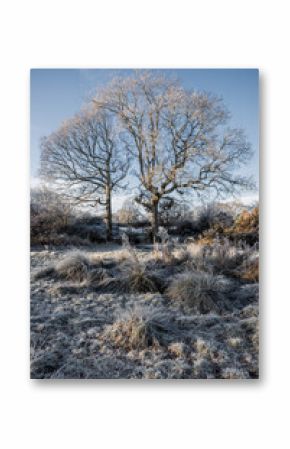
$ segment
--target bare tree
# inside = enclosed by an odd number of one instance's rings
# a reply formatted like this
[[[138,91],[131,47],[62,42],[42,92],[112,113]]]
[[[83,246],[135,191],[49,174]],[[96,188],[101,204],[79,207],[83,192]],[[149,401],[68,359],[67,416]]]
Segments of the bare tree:
[[[103,91],[98,93],[94,100],[96,107],[102,107],[116,115],[126,132],[123,136],[131,152],[135,156],[137,163],[136,174],[140,182],[140,194],[136,200],[151,211],[153,239],[155,240],[158,232],[158,208],[161,201],[173,194],[182,194],[190,189],[199,194],[210,189],[214,190],[219,194],[232,192],[241,187],[250,187],[249,179],[239,175],[236,169],[248,160],[251,155],[250,144],[246,141],[243,131],[235,129],[223,130],[229,116],[220,99],[206,93],[185,90],[177,83],[148,71],[141,71],[133,77],[115,79]]]
[[[59,188],[66,192],[69,198],[74,199],[76,203],[89,203],[95,205],[99,204],[105,206],[105,212],[107,228],[107,238],[112,239],[112,192],[121,187],[129,166],[128,158],[126,158],[124,146],[120,140],[112,117],[103,111],[87,109],[64,123],[59,130],[42,139],[41,148],[41,175],[56,182]]]

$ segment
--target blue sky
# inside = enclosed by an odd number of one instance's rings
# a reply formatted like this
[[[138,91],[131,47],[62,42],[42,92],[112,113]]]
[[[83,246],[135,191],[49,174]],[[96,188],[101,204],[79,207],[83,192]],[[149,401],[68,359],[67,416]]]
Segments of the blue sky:
[[[30,136],[31,148],[30,158],[31,162],[31,177],[36,178],[38,173],[40,152],[39,145],[41,137],[49,134],[57,129],[62,121],[77,113],[90,94],[116,75],[123,76],[130,75],[133,70],[91,69],[31,69],[31,132]],[[194,89],[208,91],[222,97],[225,104],[231,114],[230,126],[243,128],[246,132],[247,138],[251,142],[254,153],[253,159],[244,171],[258,182],[259,158],[259,74],[257,69],[158,69],[168,75],[177,78],[186,89]]]

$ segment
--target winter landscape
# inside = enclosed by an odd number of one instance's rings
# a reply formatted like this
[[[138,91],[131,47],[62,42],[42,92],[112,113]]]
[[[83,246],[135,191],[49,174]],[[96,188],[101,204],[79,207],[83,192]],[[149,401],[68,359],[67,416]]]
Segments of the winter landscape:
[[[259,375],[259,209],[256,178],[251,173],[256,150],[244,129],[232,125],[231,115],[223,99],[214,92],[189,87],[166,71],[137,70],[108,77],[88,95],[78,112],[66,117],[48,133],[41,133],[37,179],[31,190],[31,379],[257,379]],[[32,95],[36,78],[42,76],[41,71],[32,71]],[[194,78],[194,70],[188,70],[186,76]]]

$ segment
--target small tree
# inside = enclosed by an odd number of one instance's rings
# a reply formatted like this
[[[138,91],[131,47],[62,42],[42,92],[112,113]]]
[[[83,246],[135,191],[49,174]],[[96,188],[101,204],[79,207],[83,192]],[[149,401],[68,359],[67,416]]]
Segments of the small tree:
[[[178,84],[158,75],[142,71],[135,76],[113,80],[103,91],[98,93],[94,101],[97,108],[101,106],[116,115],[125,132],[123,137],[135,158],[137,169],[135,173],[140,181],[140,193],[137,199],[151,213],[153,238],[155,242],[158,233],[160,201],[169,197],[174,193],[182,194],[189,190],[200,194],[213,188],[218,194],[232,192],[239,187],[249,187],[249,180],[237,174],[234,170],[248,160],[251,154],[250,146],[241,130],[222,130],[228,118],[228,114],[220,100],[210,94],[193,91],[187,91]]]
[[[103,111],[94,111],[88,108],[63,124],[57,131],[42,139],[41,148],[41,175],[58,183],[59,188],[66,192],[70,199],[74,199],[76,203],[89,203],[95,205],[99,204],[105,206],[105,212],[107,228],[107,238],[112,239],[112,192],[121,187],[129,166],[129,162],[125,152],[125,148],[120,139],[112,117]]]

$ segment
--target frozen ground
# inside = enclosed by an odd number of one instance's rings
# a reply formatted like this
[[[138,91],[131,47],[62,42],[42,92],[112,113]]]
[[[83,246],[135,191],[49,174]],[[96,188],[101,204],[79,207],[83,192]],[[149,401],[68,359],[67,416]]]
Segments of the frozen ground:
[[[254,282],[248,283],[225,277],[218,277],[227,306],[202,314],[181,301],[171,299],[168,288],[173,279],[192,268],[192,259],[196,261],[196,254],[177,256],[174,263],[152,258],[152,252],[137,250],[137,256],[148,271],[148,279],[137,287],[143,292],[132,293],[132,279],[127,278],[126,251],[119,246],[100,246],[84,253],[90,264],[78,278],[60,275],[62,266],[58,262],[64,260],[71,250],[31,251],[31,378],[137,378],[155,379],[166,378],[177,379],[198,378],[245,379],[258,377],[258,285]],[[58,273],[50,267],[60,267]]]

